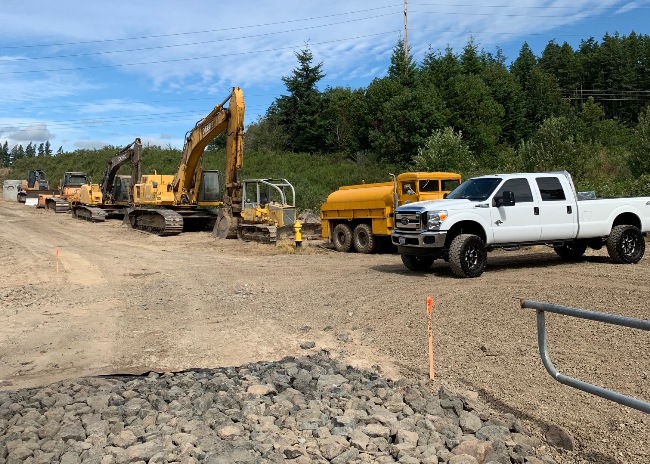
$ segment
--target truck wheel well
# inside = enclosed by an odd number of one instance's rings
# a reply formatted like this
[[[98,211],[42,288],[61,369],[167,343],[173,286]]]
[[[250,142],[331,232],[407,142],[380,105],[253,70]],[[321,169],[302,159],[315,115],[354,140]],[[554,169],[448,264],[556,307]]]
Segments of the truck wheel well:
[[[622,225],[631,225],[641,229],[641,222],[638,216],[632,213],[623,213],[616,217],[612,225],[612,229],[617,226]]]
[[[447,234],[445,244],[445,248],[448,249],[450,245],[454,238],[461,234],[471,234],[480,237],[485,244],[487,238],[486,233],[482,226],[478,223],[473,221],[462,221],[453,225]]]

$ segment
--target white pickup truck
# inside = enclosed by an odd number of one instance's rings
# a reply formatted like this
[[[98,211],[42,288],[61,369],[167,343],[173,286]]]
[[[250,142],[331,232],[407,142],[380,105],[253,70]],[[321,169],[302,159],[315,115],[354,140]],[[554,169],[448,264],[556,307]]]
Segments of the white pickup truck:
[[[487,175],[466,180],[443,200],[417,202],[404,205],[395,210],[395,224],[391,237],[406,267],[414,271],[424,271],[430,268],[436,258],[449,261],[453,274],[462,277],[478,277],[483,273],[487,260],[487,252],[495,248],[507,248],[541,244],[552,246],[561,259],[578,260],[588,248],[599,249],[606,245],[611,260],[618,263],[636,263],[643,257],[645,250],[645,235],[650,229],[650,197],[596,199],[593,193],[577,193],[569,173],[559,172]]]

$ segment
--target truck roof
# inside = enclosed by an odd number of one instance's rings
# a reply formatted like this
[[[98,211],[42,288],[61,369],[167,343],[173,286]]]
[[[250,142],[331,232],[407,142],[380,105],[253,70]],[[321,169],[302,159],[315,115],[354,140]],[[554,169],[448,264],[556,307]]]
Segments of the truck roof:
[[[541,171],[543,172],[521,173],[494,174],[490,174],[473,177],[476,178],[491,178],[508,179],[517,177],[532,176],[547,174],[561,175],[571,179],[570,174],[566,171]]]

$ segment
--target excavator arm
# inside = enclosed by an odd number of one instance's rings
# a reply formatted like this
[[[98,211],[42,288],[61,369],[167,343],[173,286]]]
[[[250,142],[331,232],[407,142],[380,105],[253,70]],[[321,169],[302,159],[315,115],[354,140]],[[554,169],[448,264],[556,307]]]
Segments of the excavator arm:
[[[142,144],[140,138],[136,138],[133,142],[109,159],[107,166],[100,183],[100,190],[105,203],[109,201],[113,198],[113,191],[115,178],[120,168],[130,160],[131,160],[133,168],[132,171],[132,185],[138,182],[141,174],[141,162]]]
[[[226,164],[225,178],[226,188],[225,197],[230,198],[237,195],[237,191],[241,192],[241,188],[238,184],[238,178],[243,162],[244,103],[243,93],[240,87],[234,87],[231,94],[220,104],[216,106],[209,114],[197,123],[193,129],[187,132],[180,164],[170,188],[174,193],[177,203],[195,203],[200,179],[200,173],[199,162],[207,145],[222,132],[227,131]],[[228,102],[228,108],[224,107]]]

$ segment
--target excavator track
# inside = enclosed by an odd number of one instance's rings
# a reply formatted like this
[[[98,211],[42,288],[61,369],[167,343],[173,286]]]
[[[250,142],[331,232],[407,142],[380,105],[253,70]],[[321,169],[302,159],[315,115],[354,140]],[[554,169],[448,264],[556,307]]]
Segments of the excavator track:
[[[160,208],[158,209],[136,208],[131,210],[125,215],[124,222],[130,224],[132,228],[163,236],[177,235],[181,233],[183,229],[183,217],[175,211]]]
[[[57,213],[62,213],[70,211],[70,203],[63,198],[56,197],[46,198],[46,209],[52,210]]]
[[[93,222],[104,222],[106,219],[106,215],[105,211],[100,208],[82,205],[76,205],[72,207],[72,213],[73,217]]]

